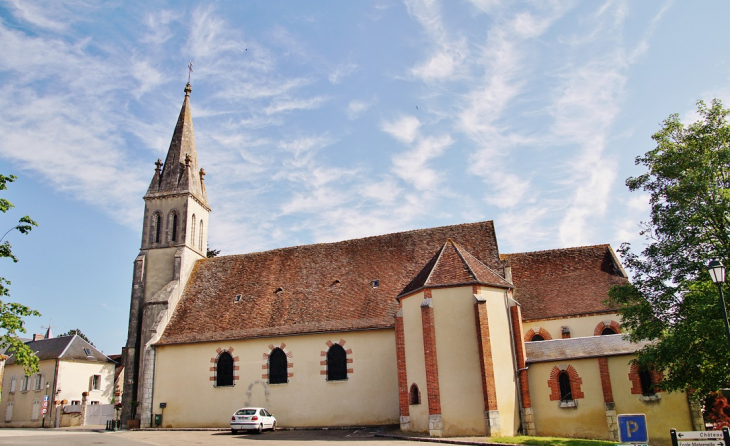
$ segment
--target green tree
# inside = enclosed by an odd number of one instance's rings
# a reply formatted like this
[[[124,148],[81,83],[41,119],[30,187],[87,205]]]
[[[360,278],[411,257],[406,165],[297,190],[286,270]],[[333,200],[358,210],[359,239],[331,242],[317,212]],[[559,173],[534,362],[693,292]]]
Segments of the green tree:
[[[711,281],[706,268],[710,259],[718,259],[726,265],[730,264],[730,129],[727,119],[730,111],[723,108],[720,101],[714,99],[710,107],[701,101],[697,103],[700,120],[688,125],[683,124],[677,114],[671,115],[653,137],[657,147],[636,159],[636,164],[645,166],[648,172],[626,180],[629,191],[644,191],[650,195],[650,221],[642,223],[640,233],[647,240],[644,249],[638,254],[632,251],[629,244],[623,244],[619,250],[625,265],[633,274],[631,284],[615,287],[609,293],[609,300],[617,307],[632,341],[651,340],[656,341],[639,351],[639,365],[665,371],[662,389],[670,391],[691,390],[703,396],[730,384],[730,350],[725,334],[722,309],[717,288]]]
[[[58,337],[68,336],[72,336],[76,335],[83,339],[90,344],[90,345],[95,346],[89,339],[87,336],[82,333],[80,329],[76,328],[77,329],[72,329],[67,332],[60,335]]]
[[[30,316],[40,316],[39,312],[21,304],[8,302],[0,300],[0,329],[6,330],[0,338],[0,348],[8,347],[8,351],[14,356],[16,363],[24,367],[25,373],[29,375],[38,371],[38,358],[30,348],[18,338],[18,333],[26,333],[23,317]],[[14,263],[19,260],[13,255],[11,245],[8,240],[2,241],[13,231],[17,231],[23,234],[28,234],[37,223],[28,216],[24,216],[0,238],[0,258],[10,258]],[[10,281],[0,276],[0,299],[4,299],[9,296],[9,289]],[[6,176],[0,174],[0,191],[7,190],[7,184],[15,181],[16,177],[12,175]],[[15,206],[12,203],[0,197],[0,211],[4,214]]]

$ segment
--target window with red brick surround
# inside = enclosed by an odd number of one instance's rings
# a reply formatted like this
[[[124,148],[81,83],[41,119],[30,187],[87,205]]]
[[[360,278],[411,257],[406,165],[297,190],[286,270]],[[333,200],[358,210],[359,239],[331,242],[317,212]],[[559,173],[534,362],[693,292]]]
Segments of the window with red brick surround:
[[[326,376],[328,381],[332,381],[347,380],[354,370],[350,367],[353,362],[352,353],[352,349],[344,349],[345,341],[346,340],[342,339],[337,343],[333,343],[330,339],[326,343],[329,349],[326,351],[321,351],[321,357],[323,357],[319,364],[323,367],[320,373]],[[330,370],[330,365],[329,363],[331,359],[338,359],[338,357],[344,361],[344,369],[342,369],[343,365],[339,364],[332,364],[339,369],[337,374],[335,370]],[[345,371],[343,378],[341,371]],[[331,350],[335,347],[335,351]],[[341,355],[343,351],[345,355]]]
[[[594,329],[594,336],[605,335],[609,333],[603,333],[606,329],[611,330],[616,334],[621,334],[621,329],[620,325],[615,321],[611,320],[609,325],[605,324],[604,322],[600,322]]]
[[[641,369],[637,363],[631,363],[630,370],[628,376],[632,384],[631,393],[637,395],[649,395],[652,393],[645,393],[650,389],[643,389],[641,381]],[[663,379],[663,372],[650,370],[652,371],[646,371],[645,378],[651,378],[651,383],[653,387],[654,394],[662,391],[659,385]],[[649,384],[645,382],[644,388]]]
[[[209,369],[212,374],[209,379],[212,381],[215,387],[231,387],[235,385],[235,381],[239,380],[240,377],[238,373],[239,366],[235,364],[239,361],[239,357],[235,357],[232,355],[233,347],[229,347],[227,350],[220,348],[216,349],[217,355],[209,360],[213,364]],[[219,364],[221,367],[221,374],[219,377]],[[224,360],[219,363],[222,358]]]
[[[551,335],[545,329],[538,327],[537,330],[533,329],[528,330],[524,337],[525,342],[530,342],[533,340],[534,336],[538,335],[542,337],[542,339],[535,339],[535,341],[542,340],[551,340],[553,339]]]
[[[293,377],[293,364],[291,361],[293,357],[292,351],[286,351],[286,344],[282,343],[278,346],[271,344],[269,346],[269,352],[263,354],[263,361],[262,368],[264,372],[261,378],[269,380],[269,384],[280,384],[288,382],[288,378]],[[285,356],[285,380],[283,376],[279,376],[279,379],[275,379],[276,383],[271,381],[271,363],[270,358],[277,350]],[[283,359],[280,356],[279,359]]]
[[[561,392],[559,379],[561,372],[565,372],[569,378],[571,391],[572,400],[585,398],[581,388],[582,380],[573,366],[568,366],[564,371],[555,366],[551,371],[550,378],[547,383],[551,390],[550,401],[561,401]]]

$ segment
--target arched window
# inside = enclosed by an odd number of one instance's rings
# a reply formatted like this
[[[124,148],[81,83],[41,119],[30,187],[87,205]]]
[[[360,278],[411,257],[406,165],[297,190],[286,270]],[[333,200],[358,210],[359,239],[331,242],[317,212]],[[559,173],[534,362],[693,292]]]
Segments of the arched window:
[[[343,347],[338,344],[333,344],[327,352],[327,377],[328,381],[343,380],[347,380],[347,372],[346,353]]]
[[[154,243],[160,243],[161,231],[161,215],[158,213],[156,213],[153,218],[154,232]]]
[[[640,369],[639,373],[639,377],[640,381],[642,394],[645,396],[655,395],[656,391],[654,380],[652,374],[649,370],[645,369]]]
[[[269,370],[269,384],[279,384],[288,382],[287,365],[287,356],[281,348],[276,348],[270,353],[268,366]]]
[[[190,233],[191,235],[190,239],[190,243],[194,248],[195,242],[195,230],[196,218],[194,213],[192,216],[191,225],[191,229]]]
[[[607,335],[613,335],[617,334],[615,330],[609,327],[607,327],[603,329],[601,333],[602,336]]]
[[[232,356],[227,352],[222,352],[218,358],[217,362],[216,371],[216,386],[233,386],[233,371],[234,365]]]
[[[559,386],[560,392],[560,401],[568,401],[573,399],[570,378],[566,371],[561,371],[558,377]]]
[[[421,404],[421,399],[420,392],[418,387],[415,383],[411,386],[409,394],[409,401],[411,405],[417,405]]]
[[[203,235],[204,229],[203,225],[203,221],[201,218],[200,222],[199,237],[199,247],[202,251],[203,247]]]
[[[535,334],[531,339],[530,341],[533,342],[540,341],[544,341],[544,337],[539,334]]]
[[[178,215],[174,210],[171,214],[170,219],[170,239],[172,242],[176,242],[177,240]]]

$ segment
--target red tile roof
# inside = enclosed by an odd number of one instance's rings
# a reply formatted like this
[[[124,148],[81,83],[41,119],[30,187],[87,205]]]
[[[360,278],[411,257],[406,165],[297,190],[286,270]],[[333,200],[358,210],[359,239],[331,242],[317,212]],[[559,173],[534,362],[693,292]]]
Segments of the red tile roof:
[[[399,295],[399,298],[418,291],[424,288],[430,288],[459,285],[474,284],[479,284],[495,286],[502,288],[512,288],[512,284],[507,281],[453,241],[449,239]]]
[[[395,298],[442,246],[447,239],[452,239],[476,258],[471,263],[474,270],[479,269],[478,262],[494,271],[502,271],[493,223],[483,222],[417,230],[340,242],[292,247],[264,252],[204,259],[196,263],[181,300],[159,343],[168,344],[307,333],[394,327],[393,317],[398,305]],[[235,302],[236,295],[241,295],[240,302]]]
[[[615,254],[609,245],[598,245],[581,247],[501,255],[507,264],[511,266],[512,282],[515,286],[514,297],[520,304],[524,320],[549,318],[590,313],[596,313],[614,311],[603,302],[608,298],[608,292],[611,286],[627,283],[628,279]]]

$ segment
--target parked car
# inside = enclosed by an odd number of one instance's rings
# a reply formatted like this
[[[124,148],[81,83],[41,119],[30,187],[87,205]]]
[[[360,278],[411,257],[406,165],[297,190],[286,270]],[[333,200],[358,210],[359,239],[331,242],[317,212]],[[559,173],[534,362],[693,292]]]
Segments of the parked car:
[[[268,429],[275,430],[277,422],[274,416],[264,408],[256,407],[245,407],[237,410],[232,416],[230,423],[232,434],[236,434],[241,430],[253,430],[258,433],[262,433],[264,429]]]

